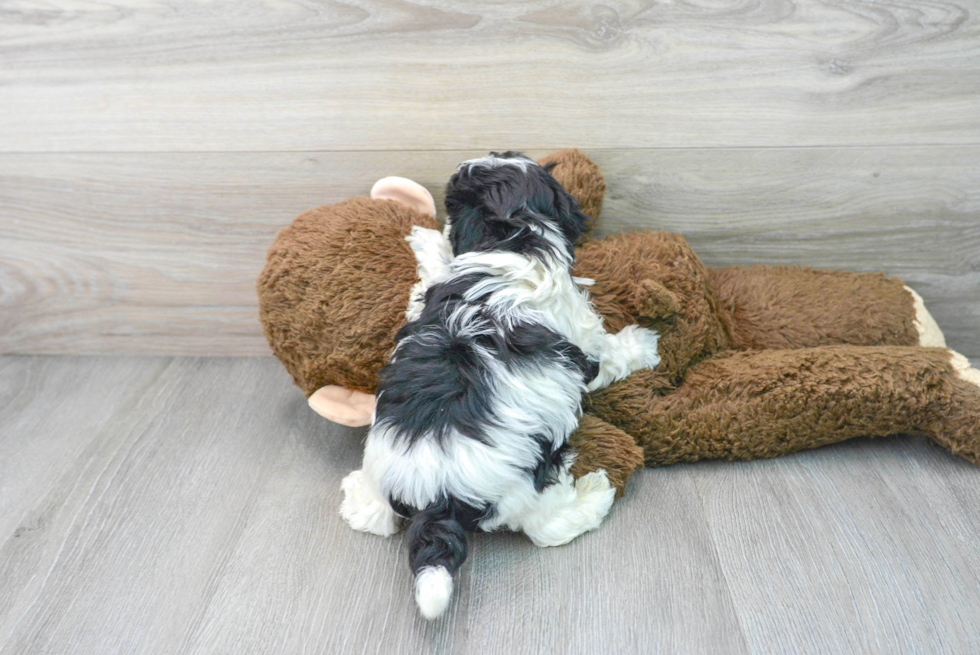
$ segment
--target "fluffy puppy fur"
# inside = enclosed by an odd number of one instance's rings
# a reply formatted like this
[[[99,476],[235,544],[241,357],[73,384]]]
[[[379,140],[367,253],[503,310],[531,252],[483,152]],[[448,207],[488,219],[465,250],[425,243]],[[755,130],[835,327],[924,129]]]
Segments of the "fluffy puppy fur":
[[[612,336],[605,332],[579,280],[572,277],[573,245],[588,225],[576,202],[545,169],[518,153],[509,152],[464,162],[450,179],[445,199],[449,217],[445,234],[419,228],[410,239],[418,260],[424,298],[409,305],[410,322],[396,335],[396,349],[380,376],[374,422],[369,432],[362,467],[344,479],[342,514],[353,528],[387,536],[395,532],[401,519],[408,519],[409,560],[416,579],[416,600],[425,618],[439,617],[449,603],[455,573],[467,556],[467,531],[503,528],[524,532],[539,546],[560,545],[599,525],[611,506],[615,492],[602,470],[573,482],[568,438],[578,424],[582,394],[659,363],[656,333],[633,325]]]

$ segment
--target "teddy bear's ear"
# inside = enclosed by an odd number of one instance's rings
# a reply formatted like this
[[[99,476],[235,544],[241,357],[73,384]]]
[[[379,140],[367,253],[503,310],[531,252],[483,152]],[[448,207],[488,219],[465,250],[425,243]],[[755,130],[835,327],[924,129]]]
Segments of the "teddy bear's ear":
[[[308,400],[309,406],[320,415],[327,419],[345,426],[356,427],[370,425],[376,402],[375,395],[347,389],[336,385],[326,385],[313,393]]]
[[[419,184],[407,178],[392,176],[379,179],[371,189],[370,197],[374,199],[393,200],[434,218],[436,217],[436,208],[434,200],[430,192]]]
[[[538,160],[540,165],[549,169],[551,174],[579,203],[581,209],[590,219],[590,228],[596,224],[602,205],[606,185],[602,174],[597,165],[579,149],[567,149],[555,152]]]
[[[660,282],[647,278],[639,283],[634,301],[641,316],[647,317],[655,320],[668,318],[681,311],[681,302],[677,295],[670,291]]]

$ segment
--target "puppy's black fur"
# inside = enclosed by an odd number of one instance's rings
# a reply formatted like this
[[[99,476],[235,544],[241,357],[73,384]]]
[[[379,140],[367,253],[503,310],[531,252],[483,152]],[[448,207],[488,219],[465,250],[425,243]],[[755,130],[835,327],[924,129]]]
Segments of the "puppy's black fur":
[[[435,285],[428,290],[423,311],[418,319],[402,327],[396,335],[397,347],[388,365],[380,371],[375,424],[396,426],[396,439],[413,444],[424,435],[430,434],[442,444],[453,432],[488,444],[485,431],[496,422],[490,406],[494,394],[492,370],[477,352],[478,348],[509,369],[558,362],[577,370],[589,383],[598,373],[598,364],[590,360],[581,349],[541,324],[502,320],[484,308],[483,300],[489,293],[465,299],[464,294],[487,276],[468,275]],[[469,307],[474,310],[464,335],[447,324],[447,317]]]
[[[528,161],[525,168],[513,165],[486,166],[482,165],[462,166],[452,176],[446,188],[446,206],[451,222],[450,240],[455,255],[473,251],[502,250],[537,256],[547,255],[558,257],[554,243],[544,238],[543,231],[558,226],[565,241],[563,254],[566,261],[574,261],[574,243],[588,228],[588,217],[580,211],[578,203],[550,174],[548,169],[537,165],[518,152],[508,151],[502,154],[491,152],[490,157],[514,160],[522,159]]]

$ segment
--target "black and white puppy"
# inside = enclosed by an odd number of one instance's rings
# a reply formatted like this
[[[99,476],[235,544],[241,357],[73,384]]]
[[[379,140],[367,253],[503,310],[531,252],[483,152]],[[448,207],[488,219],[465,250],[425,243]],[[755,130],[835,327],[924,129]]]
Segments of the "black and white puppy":
[[[385,536],[396,532],[401,518],[409,519],[409,558],[416,582],[416,599],[422,614],[430,620],[446,609],[453,589],[453,576],[467,556],[467,531],[505,529],[524,532],[539,546],[561,545],[598,526],[611,506],[615,494],[603,470],[573,481],[568,439],[579,420],[582,394],[659,363],[656,332],[632,325],[615,335],[607,334],[579,281],[571,275],[575,242],[587,225],[575,199],[542,167],[520,154],[508,152],[464,162],[450,179],[445,196],[449,219],[445,233],[417,228],[409,239],[418,259],[424,301],[414,298],[407,311],[410,321],[397,334],[395,351],[380,376],[374,420],[368,435],[362,469],[344,478],[341,513],[353,528]]]

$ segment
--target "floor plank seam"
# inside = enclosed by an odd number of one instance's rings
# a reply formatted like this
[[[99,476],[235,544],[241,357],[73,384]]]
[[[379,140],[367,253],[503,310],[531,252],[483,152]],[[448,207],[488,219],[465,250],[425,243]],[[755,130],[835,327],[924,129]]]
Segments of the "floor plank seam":
[[[704,504],[704,496],[696,478],[689,470],[686,474],[697,494],[698,503],[704,523],[709,532],[712,552],[717,566],[724,580],[727,595],[739,627],[739,634],[742,645],[746,653],[754,652],[748,647],[748,638],[740,609],[735,600],[733,590],[719,552],[717,542],[711,530],[712,525]]]

